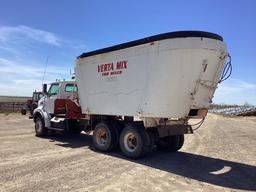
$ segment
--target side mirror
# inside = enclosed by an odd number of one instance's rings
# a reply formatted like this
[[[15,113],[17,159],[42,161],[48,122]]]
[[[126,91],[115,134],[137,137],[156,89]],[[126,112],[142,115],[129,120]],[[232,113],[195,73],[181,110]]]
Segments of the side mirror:
[[[43,84],[43,91],[42,91],[44,95],[47,95],[47,84]]]

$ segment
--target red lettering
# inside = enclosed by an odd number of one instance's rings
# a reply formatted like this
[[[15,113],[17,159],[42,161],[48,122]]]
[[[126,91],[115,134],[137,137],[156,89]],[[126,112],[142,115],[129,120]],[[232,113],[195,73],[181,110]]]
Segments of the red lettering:
[[[109,72],[104,72],[106,73],[102,73],[102,76],[108,76],[109,74]]]
[[[124,62],[123,60],[123,65],[126,70],[127,68],[127,60],[125,60]]]
[[[115,67],[113,63],[108,63],[102,64],[97,66],[98,73],[101,72],[102,74],[102,76],[115,75],[120,74],[122,73],[122,69],[127,69],[128,65],[128,61],[126,60],[122,60],[124,61],[118,61],[117,60],[116,65]],[[111,71],[110,73],[108,72]],[[114,71],[115,70],[117,71]]]
[[[116,66],[116,70],[119,70],[121,67],[121,62],[117,62]]]
[[[108,65],[106,64],[104,64],[104,72],[108,70],[107,69]]]
[[[123,60],[125,61],[118,61],[116,65],[116,70],[125,69],[127,69],[127,60]]]
[[[110,70],[114,70],[114,66],[112,62],[110,65]]]
[[[122,71],[114,71],[109,74],[111,75],[117,75],[122,73]]]

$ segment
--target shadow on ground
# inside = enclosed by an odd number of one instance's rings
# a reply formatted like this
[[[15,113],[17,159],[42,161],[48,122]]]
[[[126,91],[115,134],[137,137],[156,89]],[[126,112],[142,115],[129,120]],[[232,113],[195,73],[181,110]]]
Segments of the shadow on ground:
[[[54,144],[60,146],[64,147],[75,148],[87,147],[91,147],[92,143],[92,137],[91,135],[83,134],[76,135],[60,134],[51,134],[42,138],[45,139],[49,140],[49,142],[53,142],[54,143],[55,141],[59,142]]]
[[[203,182],[229,188],[245,190],[256,190],[256,166],[249,165],[241,163],[230,161],[199,155],[186,152],[166,153],[161,152],[156,150],[148,156],[138,160],[132,160],[124,157],[120,151],[116,150],[116,151],[109,153],[104,153],[107,155],[138,163],[143,165],[168,172],[174,174],[182,176]],[[57,141],[62,143],[58,143],[57,145],[64,147],[76,148],[89,146],[93,151],[92,142],[91,144],[92,139],[90,135],[81,134],[81,135],[72,136],[68,135],[52,135],[45,138],[51,141]]]

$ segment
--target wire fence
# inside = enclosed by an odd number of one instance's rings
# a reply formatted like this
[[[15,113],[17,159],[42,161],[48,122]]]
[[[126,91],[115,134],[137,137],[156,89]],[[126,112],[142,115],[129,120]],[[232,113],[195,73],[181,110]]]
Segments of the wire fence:
[[[20,112],[26,102],[0,102],[0,112]]]

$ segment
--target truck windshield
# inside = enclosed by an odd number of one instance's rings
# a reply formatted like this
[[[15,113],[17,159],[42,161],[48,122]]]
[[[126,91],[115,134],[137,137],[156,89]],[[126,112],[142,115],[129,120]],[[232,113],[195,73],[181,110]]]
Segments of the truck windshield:
[[[59,85],[60,84],[52,84],[48,92],[49,97],[50,96],[53,95],[57,95],[59,92],[59,88],[60,90]]]

